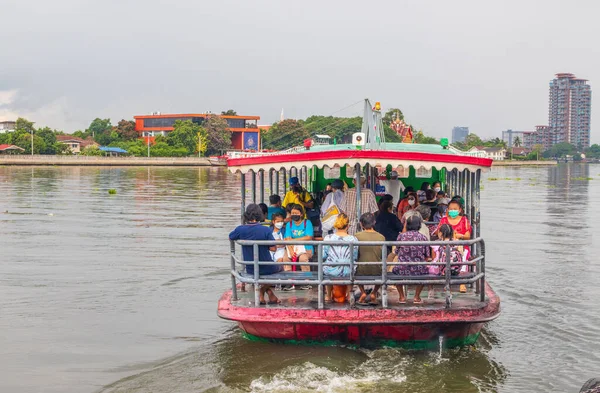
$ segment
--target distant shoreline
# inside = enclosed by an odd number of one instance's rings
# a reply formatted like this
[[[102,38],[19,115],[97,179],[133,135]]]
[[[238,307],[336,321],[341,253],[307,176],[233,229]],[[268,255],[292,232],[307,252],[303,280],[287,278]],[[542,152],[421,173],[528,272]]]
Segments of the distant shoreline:
[[[558,164],[556,160],[540,161],[519,161],[503,160],[498,161],[493,161],[492,167],[501,166],[554,166]]]
[[[19,166],[178,166],[197,167],[222,166],[223,164],[212,163],[208,158],[200,157],[108,157],[86,156],[35,155],[0,155],[0,165]]]

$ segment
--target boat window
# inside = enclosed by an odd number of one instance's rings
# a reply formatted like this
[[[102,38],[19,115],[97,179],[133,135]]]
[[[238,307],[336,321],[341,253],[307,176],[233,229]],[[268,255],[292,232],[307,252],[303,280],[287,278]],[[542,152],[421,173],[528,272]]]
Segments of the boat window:
[[[397,172],[399,178],[409,178],[410,176],[410,167],[406,167],[400,166],[396,168],[396,172]]]
[[[349,178],[354,178],[354,168],[352,166],[348,165],[346,165],[346,177]]]
[[[416,177],[421,178],[431,178],[432,176],[432,168],[428,169],[422,166],[417,169],[416,170]]]
[[[324,178],[327,179],[339,179],[340,177],[340,167],[335,167],[331,168],[327,167],[324,167]]]

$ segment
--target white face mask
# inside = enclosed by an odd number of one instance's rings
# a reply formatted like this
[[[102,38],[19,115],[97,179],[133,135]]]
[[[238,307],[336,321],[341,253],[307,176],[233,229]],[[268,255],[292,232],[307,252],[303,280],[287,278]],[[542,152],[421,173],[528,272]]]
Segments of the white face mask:
[[[284,223],[282,222],[278,222],[274,224],[275,228],[280,229],[282,228]]]
[[[411,206],[413,206],[415,204],[415,200],[408,200],[408,204]]]
[[[435,187],[434,190],[436,193],[441,191],[441,188],[439,187]]]

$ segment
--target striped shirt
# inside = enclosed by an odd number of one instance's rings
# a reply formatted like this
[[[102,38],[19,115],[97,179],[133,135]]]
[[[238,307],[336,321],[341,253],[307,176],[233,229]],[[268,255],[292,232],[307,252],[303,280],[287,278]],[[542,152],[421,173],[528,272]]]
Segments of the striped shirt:
[[[340,206],[340,209],[349,217],[350,225],[347,232],[351,235],[353,235],[357,232],[359,216],[357,218],[356,193],[356,188],[346,190]],[[378,207],[375,195],[372,190],[365,188],[361,188],[361,215],[365,213],[374,213],[378,211]]]

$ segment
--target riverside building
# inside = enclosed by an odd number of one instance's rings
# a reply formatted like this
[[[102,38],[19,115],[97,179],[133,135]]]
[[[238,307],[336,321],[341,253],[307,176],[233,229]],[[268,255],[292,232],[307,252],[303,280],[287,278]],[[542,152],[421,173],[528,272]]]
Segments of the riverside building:
[[[216,116],[224,119],[227,123],[231,132],[232,148],[236,150],[256,150],[260,149],[260,130],[257,125],[257,121],[260,120],[260,116],[244,116],[222,115],[206,113],[202,114],[162,114],[157,112],[149,115],[134,116],[135,122],[135,129],[138,133],[140,138],[144,138],[147,141],[154,142],[154,138],[160,135],[165,136],[174,129],[174,125],[177,120],[185,121],[190,119],[194,124],[202,125],[209,116]]]

